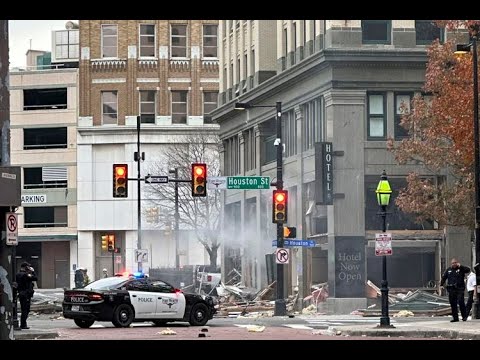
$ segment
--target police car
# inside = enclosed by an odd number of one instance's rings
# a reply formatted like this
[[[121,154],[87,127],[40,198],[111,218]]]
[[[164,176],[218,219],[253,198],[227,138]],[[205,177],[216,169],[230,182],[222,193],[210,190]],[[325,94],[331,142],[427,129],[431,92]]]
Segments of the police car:
[[[133,321],[152,321],[156,326],[161,326],[171,321],[187,321],[193,326],[203,326],[211,319],[216,311],[212,297],[193,294],[187,294],[165,282],[140,276],[118,276],[100,279],[89,284],[82,288],[64,291],[64,300],[62,304],[64,318],[73,319],[76,325],[82,328],[89,328],[96,321],[111,321],[115,327],[128,327]]]

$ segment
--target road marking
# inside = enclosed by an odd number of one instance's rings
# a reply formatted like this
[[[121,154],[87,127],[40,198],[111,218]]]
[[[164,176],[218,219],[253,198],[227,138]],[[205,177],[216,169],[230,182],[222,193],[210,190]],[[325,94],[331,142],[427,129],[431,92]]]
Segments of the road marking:
[[[314,328],[307,326],[306,326],[302,324],[284,324],[285,327],[287,327],[295,329],[309,330],[313,330]]]

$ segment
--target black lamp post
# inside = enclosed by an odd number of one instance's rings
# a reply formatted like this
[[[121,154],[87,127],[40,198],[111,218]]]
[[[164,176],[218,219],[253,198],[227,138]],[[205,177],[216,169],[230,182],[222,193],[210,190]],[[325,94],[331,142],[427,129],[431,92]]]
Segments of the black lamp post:
[[[479,189],[480,167],[479,150],[480,144],[479,137],[479,133],[478,88],[478,63],[477,48],[478,24],[470,29],[472,42],[469,44],[458,44],[456,54],[460,54],[468,52],[472,49],[473,70],[473,114],[474,136],[474,179],[475,201],[475,262],[478,264],[475,266],[476,272],[476,281],[477,285],[480,284],[480,273],[478,265],[480,261],[480,193]],[[480,319],[480,294],[477,290],[477,296],[475,306],[472,312],[472,318]]]
[[[389,204],[390,198],[392,191],[389,183],[387,178],[385,170],[383,170],[381,177],[376,190],[377,197],[377,201],[382,211],[378,214],[382,217],[382,232],[386,234],[386,225],[387,207]],[[393,327],[390,323],[388,308],[388,295],[387,266],[387,262],[386,255],[383,255],[382,264],[382,275],[381,290],[382,314],[380,319],[380,323],[378,327]]]
[[[248,103],[242,103],[238,102],[234,105],[236,110],[241,110],[259,107],[272,108],[276,108],[276,127],[277,137],[274,143],[276,147],[277,167],[277,179],[275,183],[271,183],[272,186],[276,186],[276,190],[283,190],[283,153],[282,136],[281,132],[282,128],[282,113],[281,102],[278,102],[274,105],[252,105]],[[287,315],[284,286],[284,265],[277,263],[276,274],[276,295],[274,312],[274,316],[283,316]],[[277,249],[284,247],[283,223],[277,223]]]

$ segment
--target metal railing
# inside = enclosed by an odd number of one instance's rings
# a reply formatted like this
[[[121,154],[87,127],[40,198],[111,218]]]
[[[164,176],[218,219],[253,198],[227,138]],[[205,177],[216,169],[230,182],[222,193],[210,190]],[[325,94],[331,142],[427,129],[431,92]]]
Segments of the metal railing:
[[[24,223],[24,228],[38,228],[57,227],[67,227],[69,223],[65,222],[60,222],[54,223],[56,222],[52,223]]]

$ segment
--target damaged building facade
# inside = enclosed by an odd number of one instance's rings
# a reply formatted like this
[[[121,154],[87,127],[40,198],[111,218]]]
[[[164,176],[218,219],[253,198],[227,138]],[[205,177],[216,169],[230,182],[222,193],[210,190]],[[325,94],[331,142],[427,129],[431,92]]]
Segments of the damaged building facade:
[[[428,45],[437,37],[442,41],[453,35],[435,26],[431,21],[415,20],[221,20],[219,28],[220,83],[219,106],[211,115],[220,126],[220,136],[224,146],[221,155],[223,176],[269,176],[273,182],[276,176],[276,150],[274,144],[276,136],[275,103],[282,102],[283,181],[288,192],[288,226],[296,226],[298,239],[315,240],[315,247],[291,247],[291,262],[285,267],[287,292],[291,294],[298,288],[300,299],[309,295],[312,284],[328,282],[329,294],[326,304],[328,311],[346,312],[366,306],[366,284],[368,280],[381,285],[381,257],[375,257],[375,233],[382,232],[375,192],[382,171],[386,170],[393,192],[386,229],[393,234],[393,255],[388,258],[389,288],[431,288],[438,285],[445,259],[456,255],[464,264],[471,264],[470,232],[456,228],[441,228],[434,222],[415,223],[413,217],[400,211],[394,202],[399,190],[406,185],[406,176],[413,170],[438,182],[445,181],[444,176],[430,173],[418,164],[399,166],[385,146],[388,137],[400,140],[409,134],[400,125],[400,104],[409,102],[415,94],[421,93],[425,78]],[[274,251],[272,240],[276,239],[276,228],[272,221],[272,190],[225,190],[223,200],[224,210],[223,277],[240,268],[245,285],[260,288],[271,282],[276,269],[265,259]],[[267,106],[240,111],[234,109],[236,102]],[[467,36],[460,33],[461,41]],[[330,170],[330,177],[323,177]]]

